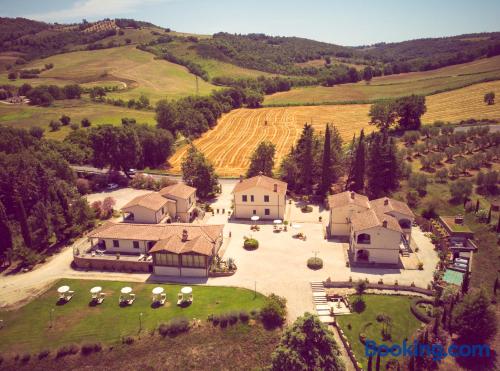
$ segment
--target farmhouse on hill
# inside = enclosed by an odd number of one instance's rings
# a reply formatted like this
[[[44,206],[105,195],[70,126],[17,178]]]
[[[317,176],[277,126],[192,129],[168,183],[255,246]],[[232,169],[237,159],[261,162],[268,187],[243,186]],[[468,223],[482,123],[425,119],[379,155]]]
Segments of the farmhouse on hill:
[[[182,183],[178,183],[161,189],[159,192],[152,192],[148,194],[139,196],[135,198],[124,206],[121,210],[124,214],[124,222],[150,224],[155,224],[174,221],[186,223],[191,222],[195,216],[194,211],[196,207],[196,188],[191,187]]]
[[[109,222],[89,233],[88,237],[91,242],[91,248],[98,247],[100,251],[104,250],[108,254],[125,254],[120,259],[128,259],[137,260],[137,256],[152,255],[152,269],[155,274],[169,276],[207,277],[211,263],[218,252],[223,240],[223,225],[166,224],[132,224]]]
[[[363,263],[398,264],[400,251],[405,255],[409,248],[409,242],[411,238],[411,227],[414,219],[414,215],[410,208],[403,202],[386,197],[370,201],[367,197],[350,191],[328,196],[328,202],[330,209],[330,220],[328,228],[328,232],[331,237],[344,237],[349,239],[349,253],[353,262]]]
[[[286,200],[287,183],[270,177],[261,174],[247,179],[240,177],[240,181],[236,184],[233,190],[233,214],[235,218],[244,219],[248,219],[255,215],[263,219],[283,219],[285,214]]]

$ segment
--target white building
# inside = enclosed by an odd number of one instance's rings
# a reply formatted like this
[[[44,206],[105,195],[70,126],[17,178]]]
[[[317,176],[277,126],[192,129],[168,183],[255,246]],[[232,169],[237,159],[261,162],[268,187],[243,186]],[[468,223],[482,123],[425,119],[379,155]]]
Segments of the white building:
[[[329,196],[328,201],[330,209],[330,219],[328,230],[331,237],[344,237],[349,238],[349,252],[354,262],[389,264],[398,264],[400,250],[406,250],[411,237],[411,227],[415,217],[410,208],[403,202],[385,197],[370,201],[366,196],[349,191]]]
[[[248,219],[255,215],[259,216],[262,219],[284,219],[285,214],[287,183],[263,175],[259,175],[254,177],[246,179],[240,178],[240,180],[235,186],[233,190],[233,214],[235,218]]]
[[[121,209],[124,214],[124,222],[147,224],[156,224],[164,222],[191,222],[194,217],[194,212],[196,205],[196,188],[191,187],[182,183],[178,183],[161,189],[159,192],[154,192],[136,197]]]

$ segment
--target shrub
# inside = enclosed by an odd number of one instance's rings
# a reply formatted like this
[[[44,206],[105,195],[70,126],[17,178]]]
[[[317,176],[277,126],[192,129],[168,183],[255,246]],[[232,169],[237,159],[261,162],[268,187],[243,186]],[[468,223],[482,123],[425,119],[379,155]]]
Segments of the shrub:
[[[71,118],[70,117],[66,115],[62,115],[59,120],[62,124],[62,125],[66,126],[70,124],[71,120]]]
[[[260,315],[261,319],[265,327],[270,328],[274,328],[280,326],[284,323],[286,316],[286,299],[278,296],[272,293],[266,300],[265,305],[261,308]]]
[[[38,359],[40,360],[46,358],[50,353],[50,351],[46,349],[41,351],[40,351],[38,355]]]
[[[302,207],[301,210],[304,213],[309,213],[313,211],[313,210],[312,206],[308,205],[306,205]]]
[[[244,248],[247,250],[255,250],[259,247],[259,243],[256,239],[252,238],[245,238],[244,243]]]
[[[362,297],[356,297],[353,302],[352,305],[353,309],[356,313],[360,313],[364,311],[366,307],[366,304]]]
[[[249,320],[250,316],[249,316],[248,312],[244,311],[240,311],[239,316],[240,321],[243,323],[247,323]]]
[[[422,298],[415,298],[410,302],[410,307],[411,311],[416,318],[425,323],[429,323],[431,322],[433,318],[420,310],[418,307],[419,304],[434,304],[433,300],[426,299]]]
[[[464,200],[466,199],[471,195],[472,191],[472,184],[473,183],[468,180],[460,179],[451,184],[450,187],[450,192],[453,200],[459,201],[459,202]]]
[[[77,354],[79,350],[79,349],[78,345],[74,344],[70,344],[72,345],[65,345],[59,348],[56,354],[56,358],[60,358],[71,354]]]
[[[312,257],[308,259],[307,264],[308,268],[315,270],[321,269],[323,267],[323,263],[322,259],[316,257]]]
[[[122,343],[129,345],[133,344],[135,340],[134,338],[130,336],[127,336],[122,339]]]
[[[31,355],[28,353],[26,353],[21,356],[20,360],[22,363],[26,363],[30,361]]]
[[[252,318],[256,318],[260,316],[260,314],[259,310],[255,309],[252,309],[250,312],[250,314]]]
[[[238,313],[236,312],[232,312],[228,314],[228,320],[230,325],[234,325],[238,320]]]
[[[82,355],[88,355],[94,352],[99,352],[102,350],[102,346],[101,343],[87,343],[82,345],[81,350]]]
[[[50,127],[52,131],[56,131],[60,130],[61,124],[59,121],[52,120],[49,124]]]
[[[221,328],[223,328],[227,327],[229,320],[228,316],[226,314],[222,314],[219,318],[220,318],[220,322],[219,323]]]
[[[89,119],[87,118],[85,118],[81,120],[81,126],[84,127],[90,127],[91,125],[91,123]]]
[[[187,332],[189,329],[189,322],[187,318],[182,317],[178,318],[174,318],[165,324],[160,324],[158,330],[161,336],[165,337],[166,336],[174,336],[179,334],[183,332]]]
[[[40,139],[42,138],[44,133],[44,129],[40,127],[36,126],[34,126],[29,129],[29,134],[38,139]]]
[[[82,178],[78,178],[76,181],[76,185],[78,192],[82,195],[84,195],[90,192],[90,184],[89,180]]]
[[[79,125],[76,123],[71,123],[69,126],[71,130],[75,131],[79,129]]]

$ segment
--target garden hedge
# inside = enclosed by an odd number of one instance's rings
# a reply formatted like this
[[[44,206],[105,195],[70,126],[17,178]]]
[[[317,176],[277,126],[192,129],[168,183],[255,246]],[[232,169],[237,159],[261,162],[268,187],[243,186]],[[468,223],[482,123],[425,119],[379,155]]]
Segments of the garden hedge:
[[[432,300],[421,298],[413,298],[411,302],[410,307],[411,311],[415,316],[418,319],[423,322],[427,324],[431,322],[433,319],[433,317],[429,316],[421,311],[418,307],[418,304],[434,304],[434,301]]]

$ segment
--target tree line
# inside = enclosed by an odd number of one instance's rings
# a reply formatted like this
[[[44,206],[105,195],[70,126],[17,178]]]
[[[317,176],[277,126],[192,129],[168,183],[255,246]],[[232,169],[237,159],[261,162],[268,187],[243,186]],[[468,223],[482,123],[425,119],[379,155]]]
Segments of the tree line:
[[[7,260],[18,258],[30,265],[36,263],[44,251],[55,244],[61,244],[79,235],[84,231],[93,226],[94,217],[85,199],[81,198],[75,187],[75,176],[67,161],[44,140],[36,138],[24,130],[0,126],[0,259]]]

